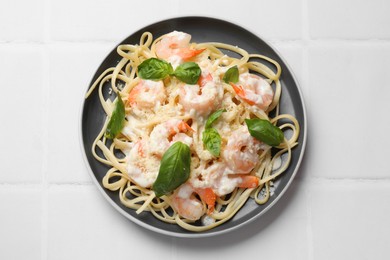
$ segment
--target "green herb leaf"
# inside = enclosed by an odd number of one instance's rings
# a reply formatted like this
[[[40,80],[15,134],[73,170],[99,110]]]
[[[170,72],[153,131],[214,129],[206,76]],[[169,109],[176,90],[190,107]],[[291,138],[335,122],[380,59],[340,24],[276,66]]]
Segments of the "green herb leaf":
[[[271,124],[268,120],[258,119],[245,119],[248,129],[251,135],[257,139],[271,146],[278,146],[284,139],[284,135],[280,128]]]
[[[172,74],[174,76],[180,80],[188,84],[192,84],[192,85],[197,83],[201,74],[201,70],[199,66],[194,62],[186,62],[178,66]]]
[[[226,109],[221,109],[214,112],[214,113],[210,115],[206,122],[205,129],[202,135],[202,139],[203,143],[206,148],[213,156],[218,157],[219,157],[220,153],[221,145],[221,138],[217,130],[211,126],[221,115],[224,112],[226,112]]]
[[[237,83],[239,79],[239,71],[237,66],[232,66],[234,67],[229,68],[226,72],[223,78],[223,80],[224,82],[229,84],[230,82],[235,83]]]
[[[157,197],[168,194],[174,190],[182,184],[189,178],[190,174],[190,169],[191,155],[189,146],[183,143],[178,141],[173,144],[164,154],[162,158],[160,167],[158,175],[156,180],[153,185],[153,189]]]
[[[120,96],[120,94],[118,94],[117,100],[114,109],[112,113],[106,130],[105,137],[110,139],[114,139],[121,131],[124,125],[125,121],[125,109],[124,104]]]
[[[218,119],[224,111],[225,113],[226,111],[226,109],[221,109],[214,112],[214,113],[210,115],[206,122],[205,128],[207,129],[211,127],[212,123]]]
[[[221,138],[217,130],[216,129],[211,127],[212,128],[208,128],[203,132],[202,139],[202,140],[206,148],[212,155],[217,157],[220,155],[221,145]]]
[[[163,60],[162,60],[155,58],[151,58],[142,62],[138,67],[138,73],[139,77],[143,79],[158,80],[162,80],[173,72],[173,68],[171,64]]]

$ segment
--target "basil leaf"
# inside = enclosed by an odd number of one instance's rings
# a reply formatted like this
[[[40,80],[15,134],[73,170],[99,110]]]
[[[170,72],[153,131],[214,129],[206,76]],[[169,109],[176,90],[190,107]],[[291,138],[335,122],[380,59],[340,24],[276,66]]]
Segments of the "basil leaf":
[[[226,109],[221,109],[216,111],[212,114],[211,114],[209,118],[207,119],[205,127],[207,129],[211,127],[212,123],[218,119],[224,111],[225,113],[226,111]]]
[[[185,62],[177,67],[173,73],[171,74],[180,80],[188,84],[192,84],[192,85],[197,83],[201,74],[201,70],[199,66],[194,62]]]
[[[223,78],[223,80],[224,82],[229,84],[230,82],[235,83],[237,83],[239,79],[239,71],[237,66],[232,66],[234,67],[229,68],[226,72]]]
[[[284,137],[284,135],[280,128],[271,124],[268,120],[258,119],[245,119],[248,129],[251,135],[257,139],[271,146],[277,146],[283,141]]]
[[[182,184],[189,178],[190,174],[190,169],[191,155],[189,146],[179,141],[170,146],[164,154],[162,158],[157,178],[152,187],[157,197],[167,194],[174,190]]]
[[[213,156],[218,157],[219,157],[221,148],[221,138],[217,130],[216,129],[211,127],[211,128],[206,129],[203,133],[202,138],[202,140],[206,148]]]
[[[151,58],[142,62],[138,67],[138,74],[140,78],[145,79],[155,80],[159,80],[163,79],[169,75],[173,72],[173,68],[171,64],[163,60],[162,60],[155,58]]]
[[[125,121],[125,109],[124,104],[120,96],[120,94],[118,94],[117,100],[114,109],[112,113],[105,133],[105,137],[111,139],[115,138],[120,132],[122,129],[124,125]]]

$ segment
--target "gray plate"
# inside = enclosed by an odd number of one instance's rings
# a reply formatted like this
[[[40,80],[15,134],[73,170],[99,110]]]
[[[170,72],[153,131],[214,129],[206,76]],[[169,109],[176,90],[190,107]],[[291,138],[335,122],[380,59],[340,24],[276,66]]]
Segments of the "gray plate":
[[[280,108],[282,113],[289,113],[296,117],[300,123],[301,129],[298,146],[293,149],[291,163],[287,171],[279,178],[273,195],[265,205],[257,205],[250,199],[239,212],[229,221],[209,231],[198,233],[194,233],[184,230],[177,225],[169,224],[160,221],[151,214],[147,212],[137,215],[134,210],[129,209],[122,205],[118,197],[118,192],[112,192],[102,187],[101,181],[108,168],[94,159],[91,153],[91,147],[94,140],[101,128],[106,116],[100,104],[96,90],[82,105],[81,120],[81,133],[82,145],[86,161],[93,179],[104,196],[119,212],[132,221],[148,229],[164,234],[180,237],[200,237],[216,235],[231,231],[259,217],[266,211],[271,208],[282,195],[293,180],[302,159],[306,140],[306,120],[304,103],[297,83],[292,73],[285,63],[272,47],[254,34],[237,25],[221,20],[205,17],[179,17],[155,23],[138,30],[119,44],[137,44],[143,32],[148,31],[156,37],[174,30],[183,31],[192,35],[192,41],[199,42],[217,41],[239,46],[251,53],[260,53],[278,61],[282,68],[282,75],[281,79],[282,89]],[[102,63],[93,77],[91,83],[107,68],[115,66],[120,59],[114,48]]]

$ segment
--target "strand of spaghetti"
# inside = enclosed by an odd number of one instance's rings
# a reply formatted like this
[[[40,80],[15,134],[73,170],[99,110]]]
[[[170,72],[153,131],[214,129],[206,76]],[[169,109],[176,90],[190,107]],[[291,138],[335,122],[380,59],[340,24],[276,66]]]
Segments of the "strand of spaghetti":
[[[258,177],[258,178],[262,178],[266,169],[267,165],[269,165],[271,161],[271,148],[269,148],[263,152],[259,160],[259,162],[257,168],[258,169],[254,168],[252,172],[254,172],[254,175]]]
[[[126,58],[122,58],[115,68],[112,74],[111,83],[111,87],[113,90],[113,91],[117,93],[118,91],[116,84],[116,80],[119,73],[121,72],[122,68],[128,61]]]
[[[153,208],[161,210],[169,208],[169,204],[162,198],[157,198],[156,196],[155,200],[152,200],[150,204],[151,204],[152,208]]]
[[[127,188],[121,187],[119,192],[120,196],[119,197],[122,204],[129,208],[134,209],[138,209],[139,207],[139,205],[135,203],[134,199],[131,199],[127,198],[126,194]],[[142,200],[142,198],[137,196],[138,200]]]
[[[292,141],[290,142],[295,141],[298,139],[300,131],[300,127],[299,123],[296,118],[288,114],[282,114],[275,117],[270,120],[271,123],[274,123],[281,119],[287,119],[291,121],[292,121],[293,125],[294,125],[293,130],[295,130],[292,137],[289,139]]]
[[[279,79],[282,71],[280,64],[274,60],[266,56],[258,54],[251,54],[250,57],[255,58],[259,58],[267,61],[271,63],[275,66],[277,70],[276,74],[272,73],[272,74],[270,73],[271,76],[267,76],[270,78],[274,80],[275,80]],[[263,66],[261,66],[264,70],[265,66],[263,64],[254,62],[249,62],[249,64],[252,64],[256,66],[256,65],[260,64]],[[266,70],[268,71],[268,66]],[[271,75],[274,74],[274,76]]]
[[[148,190],[139,186],[135,184],[134,185],[130,179],[129,182],[127,184],[128,188],[127,186],[127,191],[133,195],[136,196],[143,196],[143,194],[148,192]]]
[[[105,120],[105,122],[101,130],[95,139],[92,145],[91,150],[92,153],[95,159],[104,164],[111,166],[113,166],[113,164],[108,160],[99,156],[96,152],[97,143],[100,141],[101,142],[102,142],[100,139],[104,138],[103,139],[103,144],[105,139],[103,136],[106,130],[109,120],[107,117]]]
[[[236,188],[236,192],[229,204],[227,204],[227,205],[223,212],[215,212],[212,214],[213,218],[218,219],[223,219],[230,215],[232,211],[235,207],[237,199],[238,200],[243,196],[244,190],[239,188]],[[249,194],[248,195],[249,197]]]
[[[153,37],[152,33],[148,32],[146,32],[142,34],[140,38],[140,45],[146,47],[144,48],[149,48],[153,41]]]
[[[117,159],[105,145],[100,140],[97,142],[97,146],[101,149],[103,153],[108,159],[112,164],[112,165],[124,174],[127,174],[127,170],[126,170],[125,166],[124,166],[117,161]]]
[[[274,97],[271,104],[270,104],[268,109],[267,110],[267,111],[271,111],[275,109],[279,104],[281,93],[282,87],[281,89],[281,84],[279,80],[276,80],[274,81],[275,85]],[[279,114],[279,108],[276,112],[276,114]]]
[[[143,204],[136,212],[138,214],[139,214],[145,210],[150,204],[151,202],[155,197],[155,193],[153,192],[151,192],[147,199]]]
[[[128,198],[126,194],[131,191],[132,186],[129,186],[125,188],[121,188],[120,193],[121,196],[120,197],[121,201],[128,207],[139,210],[138,209],[142,206],[140,203],[144,204],[146,200],[147,201],[149,197],[149,196],[143,194],[135,196],[134,198]],[[143,210],[145,211],[149,211],[149,208],[147,207]]]
[[[288,145],[287,148],[284,149],[279,151],[277,154],[280,154],[285,153],[287,150],[287,158],[286,162],[282,165],[282,167],[277,170],[275,174],[274,172],[272,175],[270,175],[263,179],[261,179],[259,183],[264,183],[274,179],[277,177],[286,170],[290,163],[291,159],[291,150],[295,145],[292,146]],[[279,156],[281,155],[277,155]]]
[[[112,103],[110,99],[105,99],[103,92],[104,83],[109,80],[112,79],[113,75],[114,74],[109,74],[104,77],[100,83],[99,86],[98,90],[100,102],[101,103],[105,113],[107,114],[105,115],[111,115],[112,109]],[[125,72],[121,71],[120,73],[122,73],[119,76],[118,74],[118,78],[126,82],[127,82],[127,78],[126,77],[122,75]]]
[[[257,72],[261,74],[265,77],[271,81],[268,83],[272,83],[274,81],[279,80],[279,77],[274,73],[275,72],[265,65],[261,63],[253,61],[249,61],[251,62],[246,63],[246,66],[249,70]]]
[[[170,215],[166,213],[165,210],[158,211],[161,212],[162,216],[158,214],[156,210],[152,208],[151,207],[150,211],[156,218],[162,221],[173,224],[176,224],[176,219],[175,221],[176,215],[175,213],[174,216],[168,216]]]
[[[218,197],[217,198],[217,204],[222,205],[220,206],[225,205],[226,205],[232,202],[234,197],[235,197],[238,190],[239,189],[235,189],[230,195],[228,199],[225,198],[228,196]]]
[[[99,83],[101,83],[102,80],[106,75],[107,74],[113,71],[115,69],[113,68],[109,68],[105,70],[95,81],[89,89],[85,96],[85,99],[87,99]]]
[[[125,58],[129,61],[133,61],[137,58],[134,52],[140,47],[133,45],[128,44],[124,45],[119,45],[117,48],[117,52],[121,57]]]
[[[102,181],[103,186],[108,189],[112,191],[114,191],[118,190],[126,184],[128,180],[122,173],[118,173],[116,167],[115,169],[114,167],[110,169],[103,178]],[[110,178],[120,177],[120,179],[113,182],[110,182]]]
[[[264,204],[269,200],[270,194],[269,182],[266,182],[261,185],[256,189],[254,198],[256,203],[260,204],[260,205]],[[262,194],[262,199],[259,198],[259,194],[263,189],[265,194]],[[262,185],[266,186],[264,191],[263,186]]]
[[[112,103],[110,99],[105,100],[103,93],[103,88],[105,81],[111,79],[112,75],[113,74],[110,74],[103,78],[99,86],[98,91],[99,98],[103,109],[105,111],[106,115],[111,115],[112,111]]]
[[[129,148],[129,143],[124,140],[117,138],[116,137],[113,141],[113,147],[115,147],[115,149],[119,149],[123,151],[124,150]]]
[[[210,45],[213,46],[216,48],[223,49],[227,50],[232,51],[242,56],[243,57],[239,60],[243,63],[244,63],[248,62],[249,58],[249,55],[247,51],[237,46],[235,46],[228,44],[217,42],[204,42],[206,43],[201,43],[197,44],[197,47],[200,48],[207,48],[209,44]]]
[[[285,124],[279,126],[279,128],[283,131],[285,129],[291,129],[293,134],[292,135],[288,140],[287,138],[287,142],[291,145],[296,142],[298,137],[297,133],[298,133],[294,124],[289,123],[285,123]],[[286,147],[283,143],[280,147],[279,145],[280,148],[284,148]]]

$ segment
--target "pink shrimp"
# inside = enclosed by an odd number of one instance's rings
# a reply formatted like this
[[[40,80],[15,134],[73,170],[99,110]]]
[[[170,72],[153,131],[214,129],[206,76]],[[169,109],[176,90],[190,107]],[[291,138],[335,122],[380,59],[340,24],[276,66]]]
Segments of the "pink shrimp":
[[[159,58],[166,59],[175,59],[175,57],[180,57],[184,62],[196,56],[205,50],[203,49],[194,49],[190,47],[191,35],[183,32],[174,31],[170,33],[165,35],[164,35],[160,41],[156,43],[156,54]]]
[[[193,109],[199,114],[204,116],[209,114],[212,110],[213,111],[220,101],[221,97],[222,87],[218,80],[213,78],[210,73],[203,73],[199,79],[198,84],[194,85],[183,85],[180,91],[180,97],[179,102],[183,107],[188,112]]]
[[[138,140],[135,144],[130,151],[128,156],[127,167],[127,171],[130,178],[136,183],[142,187],[146,188],[151,186],[155,181],[157,177],[159,168],[160,162],[157,158],[153,157],[147,157],[149,147],[148,146],[147,142],[143,140]]]
[[[189,135],[194,131],[185,121],[178,119],[171,119],[167,121],[157,125],[154,127],[150,135],[149,141],[150,151],[153,154],[159,157],[161,157],[164,153],[173,143],[177,141],[181,141],[186,144],[190,146],[192,143],[192,137]]]
[[[254,167],[258,161],[259,157],[258,152],[260,149],[260,142],[251,136],[246,126],[242,126],[234,131],[229,138],[226,146],[223,152],[223,156],[226,163],[230,170],[235,174],[242,174],[249,173]]]
[[[130,91],[127,102],[131,106],[135,106],[139,108],[145,108],[149,109],[152,108],[158,104],[162,104],[166,99],[166,94],[164,85],[162,81],[142,80]]]
[[[203,170],[201,176],[195,179],[191,179],[190,183],[195,187],[206,189],[211,189],[215,197],[216,196],[222,196],[231,193],[236,188],[254,188],[258,186],[259,182],[257,177],[252,175],[244,174],[232,174],[232,172],[227,166],[224,162],[215,162],[210,166]],[[203,197],[202,200],[207,201]],[[198,193],[201,198],[200,192],[198,192]]]
[[[246,73],[242,73],[239,78],[239,85],[233,84],[235,83],[230,83],[237,95],[243,100],[252,106],[254,105],[263,110],[267,110],[269,106],[272,102],[274,94],[272,88],[268,82],[262,78],[254,74]]]
[[[203,205],[193,194],[194,192],[192,187],[188,184],[183,184],[177,189],[175,191],[171,196],[171,205],[179,215],[187,219],[192,220],[197,220],[201,218],[205,213],[205,209]]]
[[[202,202],[195,197],[194,194],[198,194],[200,198],[208,207],[207,214],[211,214],[214,209],[216,198],[215,194],[211,188],[193,188],[190,184],[186,183],[178,188],[171,196],[172,203],[172,207],[176,210],[179,215],[185,218],[192,220],[196,220],[202,217],[205,213],[205,209]]]

